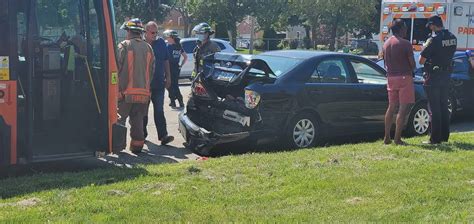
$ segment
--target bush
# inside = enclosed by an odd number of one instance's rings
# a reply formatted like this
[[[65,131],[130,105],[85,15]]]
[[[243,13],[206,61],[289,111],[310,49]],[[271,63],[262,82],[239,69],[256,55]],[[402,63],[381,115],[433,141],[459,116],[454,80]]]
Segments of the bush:
[[[284,39],[282,40],[281,40],[277,47],[280,49],[289,49],[289,41],[285,39]]]
[[[351,54],[360,55],[364,54],[364,49],[362,48],[356,48],[358,49],[354,49],[350,51]]]
[[[254,48],[254,49],[261,50],[265,50],[265,42],[262,40],[255,40],[253,44]]]
[[[329,46],[325,45],[316,45],[316,50],[324,51],[328,51],[329,50]]]
[[[313,47],[312,44],[312,42],[310,38],[306,37],[303,39],[304,48],[307,49],[309,49]]]
[[[279,41],[277,40],[278,36],[276,32],[273,28],[269,28],[271,29],[265,29],[264,31],[263,38],[264,38],[267,50],[277,50],[278,48]]]
[[[290,49],[297,49],[299,44],[299,41],[295,39],[294,39],[290,41],[289,46]]]

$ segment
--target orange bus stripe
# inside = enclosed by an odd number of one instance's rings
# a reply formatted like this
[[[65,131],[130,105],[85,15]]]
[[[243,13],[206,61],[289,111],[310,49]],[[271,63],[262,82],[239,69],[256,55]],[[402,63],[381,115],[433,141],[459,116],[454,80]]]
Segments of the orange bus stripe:
[[[107,72],[109,72],[108,77],[108,140],[108,152],[111,153],[113,152],[113,136],[112,134],[113,124],[117,123],[118,118],[117,111],[118,92],[119,92],[117,84],[112,84],[111,80],[113,79],[112,76],[117,73],[117,64],[115,50],[115,45],[113,37],[113,25],[111,19],[112,18],[108,7],[113,7],[109,4],[110,0],[102,0],[104,21],[105,21],[106,37],[106,43],[108,55],[107,62],[108,67]]]

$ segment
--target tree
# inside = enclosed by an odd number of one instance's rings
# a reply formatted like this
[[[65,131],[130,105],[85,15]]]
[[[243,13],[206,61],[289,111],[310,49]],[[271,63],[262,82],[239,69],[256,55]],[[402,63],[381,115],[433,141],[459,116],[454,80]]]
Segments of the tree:
[[[279,1],[271,0],[260,0],[254,2],[254,5],[251,10],[248,14],[255,18],[261,30],[277,30],[282,28],[286,28],[288,13],[289,2],[284,0],[277,0]]]
[[[183,19],[184,29],[184,37],[188,37],[191,36],[191,32],[193,27],[192,25],[196,22],[197,24],[196,19],[192,14],[193,9],[197,7],[195,6],[196,2],[187,0],[186,0],[175,0],[171,3],[170,8],[175,10],[179,12],[181,15]]]
[[[167,5],[169,4],[170,0],[113,0],[115,8],[117,21],[123,21],[127,18],[140,18],[143,22],[150,21],[163,21],[170,9]]]
[[[381,0],[371,0],[369,4],[370,7],[364,7],[364,11],[361,14],[363,15],[357,20],[359,20],[354,31],[355,36],[360,38],[364,37],[370,39],[371,39],[374,33],[379,33],[380,25],[380,19],[373,19],[375,18],[379,18],[379,17],[381,13]]]
[[[237,31],[236,27],[238,22],[242,21],[244,17],[250,13],[253,5],[255,4],[255,0],[208,0],[204,1],[202,0],[188,0],[186,4],[190,14],[195,19],[196,23],[201,22],[207,22],[215,25],[215,24],[219,23],[219,27],[225,27],[228,36],[232,45],[235,46],[236,44]]]
[[[323,40],[327,38],[320,38],[325,36],[322,29],[324,26],[321,22],[322,8],[317,5],[317,0],[302,0],[298,1],[290,1],[288,13],[289,13],[287,25],[292,26],[303,26],[306,30],[306,39],[310,40],[310,31],[312,38],[311,45],[316,45],[317,40]]]
[[[330,50],[335,50],[336,46],[336,39],[345,34],[358,32],[367,35],[377,31],[377,19],[373,19],[379,17],[376,6],[380,0],[355,0],[351,1],[343,0],[319,0],[313,1],[309,0],[305,1],[303,0],[299,10],[306,12],[305,16],[314,29],[317,23],[326,33],[327,31],[330,38],[329,41]],[[313,12],[305,10],[309,8],[309,4],[315,5]]]

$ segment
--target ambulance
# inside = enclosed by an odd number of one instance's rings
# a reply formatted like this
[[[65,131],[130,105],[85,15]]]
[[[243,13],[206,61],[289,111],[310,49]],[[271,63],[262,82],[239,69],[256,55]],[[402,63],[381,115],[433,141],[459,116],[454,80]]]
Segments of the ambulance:
[[[408,27],[408,32],[406,38],[412,43],[414,51],[421,51],[423,45],[431,31],[425,26],[429,17],[436,15],[441,17],[446,28],[456,35],[458,39],[458,50],[474,50],[474,0],[387,0],[382,0],[381,16],[380,39],[382,43],[387,40],[390,35],[389,27],[394,19],[403,19]]]

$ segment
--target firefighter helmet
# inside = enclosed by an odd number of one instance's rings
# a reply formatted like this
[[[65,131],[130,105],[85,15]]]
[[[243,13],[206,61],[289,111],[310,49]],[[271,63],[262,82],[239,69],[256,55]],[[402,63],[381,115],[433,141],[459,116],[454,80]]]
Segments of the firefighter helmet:
[[[196,34],[200,34],[209,33],[209,35],[211,35],[215,33],[214,29],[213,31],[210,25],[209,27],[209,24],[205,23],[201,23],[197,25],[193,28],[193,32]]]
[[[140,19],[136,18],[134,18],[124,23],[120,28],[120,29],[134,31],[144,32],[145,30],[143,24]]]
[[[173,30],[167,30],[163,32],[163,36],[166,38],[171,37],[171,38],[175,38],[179,37],[179,35],[177,31]]]

